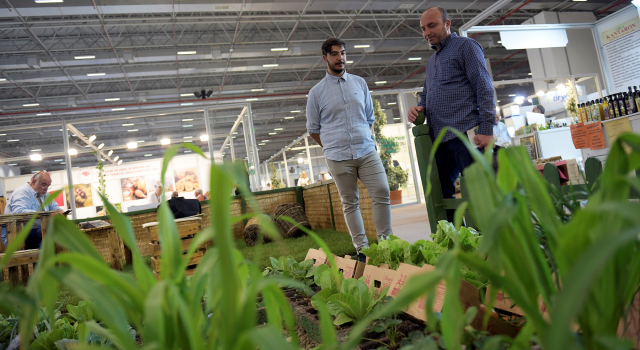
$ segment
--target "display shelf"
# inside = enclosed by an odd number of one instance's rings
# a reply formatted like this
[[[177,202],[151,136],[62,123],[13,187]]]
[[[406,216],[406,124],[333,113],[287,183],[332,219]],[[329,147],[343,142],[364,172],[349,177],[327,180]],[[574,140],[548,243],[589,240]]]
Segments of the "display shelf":
[[[607,123],[612,121],[621,120],[619,119],[629,118],[630,121],[640,119],[640,112],[636,112],[638,113],[635,113],[621,117],[616,118],[602,121],[602,123]]]

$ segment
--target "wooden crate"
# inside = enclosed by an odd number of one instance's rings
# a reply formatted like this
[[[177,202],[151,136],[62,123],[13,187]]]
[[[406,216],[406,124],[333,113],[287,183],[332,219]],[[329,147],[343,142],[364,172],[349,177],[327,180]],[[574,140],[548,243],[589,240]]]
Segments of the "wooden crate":
[[[91,241],[96,249],[105,260],[107,262],[111,264],[112,268],[121,271],[123,270],[125,256],[124,251],[124,245],[122,240],[112,225],[87,229],[82,230]]]
[[[178,219],[175,220],[181,244],[181,251],[184,256],[188,250],[196,234],[202,230],[203,226],[203,221],[201,216]],[[142,225],[147,232],[146,235],[150,241],[147,248],[152,256],[151,260],[154,271],[154,275],[159,279],[161,268],[161,244],[159,235],[157,222],[153,222]],[[200,261],[211,242],[207,242],[198,247],[196,251],[191,258],[187,266],[186,275],[189,276],[193,274],[197,265]]]

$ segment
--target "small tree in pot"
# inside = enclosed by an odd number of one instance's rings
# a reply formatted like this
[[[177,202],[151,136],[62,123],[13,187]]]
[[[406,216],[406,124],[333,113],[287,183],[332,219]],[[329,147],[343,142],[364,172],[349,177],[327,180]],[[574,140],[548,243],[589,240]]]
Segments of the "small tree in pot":
[[[404,170],[399,166],[393,166],[392,154],[399,152],[400,144],[398,137],[388,137],[382,134],[382,130],[388,121],[386,115],[382,110],[379,101],[374,99],[373,101],[374,113],[376,117],[374,124],[374,135],[380,157],[382,161],[388,181],[391,192],[391,204],[398,204],[402,203],[402,196],[400,188],[406,188],[408,179],[408,172]]]

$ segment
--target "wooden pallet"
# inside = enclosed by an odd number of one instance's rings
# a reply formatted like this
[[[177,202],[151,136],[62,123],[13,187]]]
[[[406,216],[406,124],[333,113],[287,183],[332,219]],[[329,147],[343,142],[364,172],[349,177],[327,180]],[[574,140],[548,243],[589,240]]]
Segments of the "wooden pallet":
[[[14,286],[18,285],[20,280],[22,280],[23,285],[27,285],[29,278],[33,272],[33,263],[37,262],[40,253],[40,249],[28,250],[16,251],[11,257],[4,270],[5,279],[9,279],[10,285]],[[0,261],[4,256],[6,254],[0,254]]]

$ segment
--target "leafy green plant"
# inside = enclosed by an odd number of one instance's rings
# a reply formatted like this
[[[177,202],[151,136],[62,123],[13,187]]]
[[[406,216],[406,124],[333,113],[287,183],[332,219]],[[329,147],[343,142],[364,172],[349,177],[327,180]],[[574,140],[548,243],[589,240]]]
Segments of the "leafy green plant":
[[[382,333],[384,332],[389,342],[390,343],[385,343],[377,340],[364,338],[366,340],[377,342],[385,346],[378,349],[390,349],[394,350],[400,346],[400,343],[397,338],[400,336],[405,337],[403,333],[398,330],[398,327],[403,321],[396,318],[389,318],[384,320],[379,321],[376,325],[372,327],[371,331],[378,333]]]
[[[344,280],[341,286],[340,292],[332,295],[327,299],[327,306],[330,314],[335,316],[334,325],[339,326],[343,324],[365,318],[376,306],[377,308],[386,296],[389,287],[382,289],[376,298],[373,286],[370,289],[364,282],[364,278],[356,279],[349,278]]]
[[[309,286],[313,284],[316,267],[314,267],[314,260],[311,259],[299,262],[297,262],[294,258],[281,256],[280,258],[276,259],[272,257],[270,258],[272,266],[270,267],[266,267],[262,274],[265,276],[277,276],[288,277],[302,282]]]
[[[311,303],[314,308],[318,310],[320,309],[319,304],[326,304],[331,296],[340,292],[341,286],[344,280],[344,277],[342,273],[337,274],[333,274],[328,266],[323,264],[318,266],[314,272],[314,283],[321,287],[321,291],[312,296]]]
[[[270,163],[269,165],[271,173],[270,180],[272,185],[272,189],[278,189],[286,187],[286,186],[278,177],[278,170],[273,163]]]

